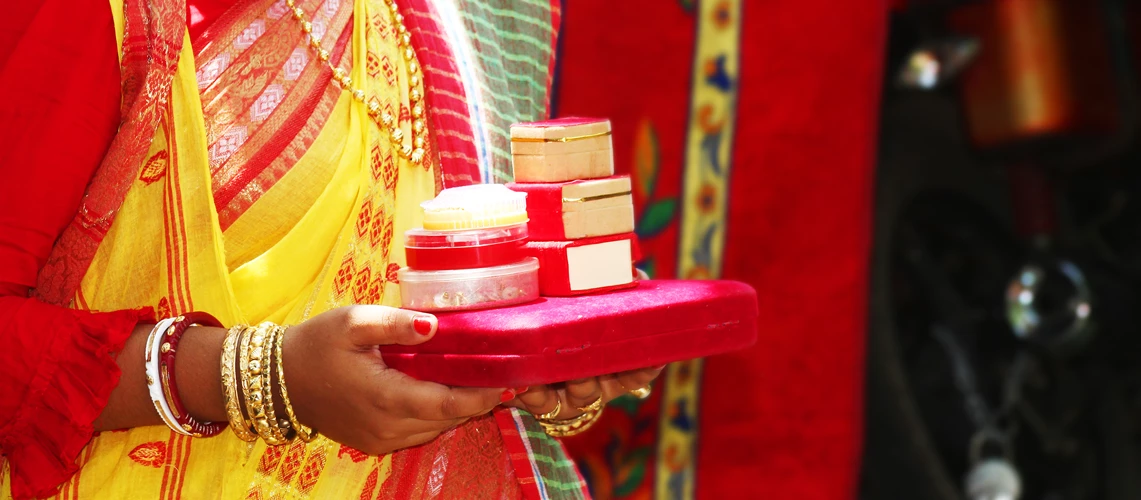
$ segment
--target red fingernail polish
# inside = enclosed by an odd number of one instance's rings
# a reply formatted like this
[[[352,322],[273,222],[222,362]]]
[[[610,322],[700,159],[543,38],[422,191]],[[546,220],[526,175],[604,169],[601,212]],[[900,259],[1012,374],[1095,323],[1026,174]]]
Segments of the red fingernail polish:
[[[514,399],[515,395],[514,391],[510,390],[505,390],[501,395],[500,399],[501,403],[505,403],[510,401]]]
[[[433,322],[428,316],[419,316],[413,319],[413,327],[416,332],[421,335],[427,335],[431,334],[433,327]]]
[[[656,370],[663,370],[668,365],[661,365],[654,368]]]
[[[521,394],[525,393],[529,390],[529,386],[524,386],[515,389],[516,394]]]

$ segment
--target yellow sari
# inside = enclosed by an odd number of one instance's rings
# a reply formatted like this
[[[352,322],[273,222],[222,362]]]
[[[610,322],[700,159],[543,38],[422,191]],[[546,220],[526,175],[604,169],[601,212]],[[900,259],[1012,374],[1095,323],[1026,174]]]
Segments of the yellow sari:
[[[91,310],[113,310],[152,306],[160,318],[188,311],[209,311],[227,325],[267,321],[292,325],[332,308],[361,302],[400,306],[395,270],[403,264],[402,233],[421,224],[418,204],[437,193],[438,155],[428,154],[422,166],[400,159],[388,137],[369,117],[365,106],[331,83],[308,47],[299,25],[277,0],[256,0],[232,11],[197,56],[184,33],[167,98],[150,96],[157,109],[154,139],[139,149],[141,164],[72,299],[74,306]],[[531,497],[582,497],[581,480],[557,443],[537,436],[533,425],[516,412],[504,412],[465,424],[424,446],[374,458],[325,439],[276,447],[241,441],[228,431],[215,438],[189,439],[160,426],[101,433],[82,452],[79,472],[60,488],[57,498],[442,498]],[[406,116],[409,105],[406,64],[396,45],[392,13],[383,0],[297,1],[313,14],[314,30],[340,67],[351,67],[351,80],[381,106]],[[122,58],[132,40],[123,0],[112,0]],[[0,473],[0,497],[10,497],[7,469]],[[409,121],[404,119],[404,134],[410,138]]]

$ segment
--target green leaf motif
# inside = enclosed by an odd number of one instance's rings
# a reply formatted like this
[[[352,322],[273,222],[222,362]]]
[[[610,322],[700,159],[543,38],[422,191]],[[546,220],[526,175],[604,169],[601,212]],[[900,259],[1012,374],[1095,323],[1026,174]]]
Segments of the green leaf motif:
[[[657,135],[652,123],[644,119],[639,125],[634,138],[634,150],[633,187],[641,198],[646,199],[652,196],[656,183],[660,161],[660,155]]]
[[[650,455],[650,451],[649,447],[641,447],[636,449],[626,458],[625,462],[630,463],[630,471],[625,481],[614,486],[614,497],[619,498],[628,496],[634,493],[642,483],[646,475],[646,470]]]
[[[668,227],[675,217],[677,210],[677,198],[670,198],[657,201],[648,206],[636,226],[636,232],[639,237],[644,240],[652,237],[658,234]]]

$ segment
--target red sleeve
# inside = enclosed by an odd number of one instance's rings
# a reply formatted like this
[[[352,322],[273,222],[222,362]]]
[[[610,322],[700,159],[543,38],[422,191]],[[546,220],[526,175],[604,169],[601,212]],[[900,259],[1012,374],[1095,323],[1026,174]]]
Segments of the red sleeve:
[[[106,0],[25,0],[5,6],[5,21],[0,25],[0,269],[0,450],[8,460],[14,497],[48,496],[77,469],[75,459],[93,434],[92,422],[99,416],[120,376],[114,357],[141,317],[139,310],[97,314],[60,308],[28,298],[28,292],[62,228],[74,217],[86,186],[107,149],[120,121],[120,77],[112,16]]]
[[[188,29],[192,41],[197,42],[198,38],[210,27],[212,23],[220,17],[233,6],[235,0],[186,0]]]

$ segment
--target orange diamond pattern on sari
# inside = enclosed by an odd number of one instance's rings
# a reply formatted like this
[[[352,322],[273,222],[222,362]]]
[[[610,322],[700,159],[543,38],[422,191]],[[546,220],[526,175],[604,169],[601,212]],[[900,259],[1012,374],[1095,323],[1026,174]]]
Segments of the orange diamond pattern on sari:
[[[165,176],[169,162],[169,153],[165,150],[161,150],[152,155],[141,170],[140,175],[140,180],[148,185],[153,183],[161,179]]]
[[[366,199],[363,203],[356,222],[356,231],[358,238],[363,238],[367,234],[373,218],[372,215],[372,202]]]
[[[377,302],[378,297],[374,298],[370,297],[371,279],[371,271],[367,266],[358,272],[354,281],[353,294],[353,301],[357,304],[373,304]]]
[[[280,446],[268,446],[262,456],[258,467],[258,471],[266,475],[276,469],[281,460],[283,453]]]
[[[390,252],[390,245],[388,244],[391,240],[393,235],[393,229],[394,221],[392,217],[387,216],[379,218],[382,224],[381,235],[381,240],[383,244],[380,246],[382,260],[387,262]]]
[[[381,69],[384,75],[386,82],[390,85],[396,85],[397,81],[396,82],[395,68],[388,56],[381,56],[380,61]]]
[[[354,272],[353,268],[354,264],[351,254],[346,254],[342,261],[341,266],[333,282],[335,295],[339,298],[343,296],[351,283]]]
[[[363,487],[359,498],[362,500],[370,500],[375,493],[379,476],[379,468],[374,468],[367,478]]]
[[[374,279],[370,281],[367,295],[362,303],[371,304],[379,304],[382,302],[383,296],[384,273],[376,271]]]
[[[372,176],[374,181],[379,181],[383,174],[383,154],[378,143],[374,143],[371,150],[371,161],[370,163]]]
[[[377,34],[380,34],[386,41],[388,38],[388,34],[392,32],[393,28],[389,21],[384,16],[377,12],[372,18],[372,24]]]
[[[135,462],[146,467],[159,468],[166,462],[167,454],[167,447],[166,443],[159,441],[142,443],[136,447],[127,455]]]
[[[323,448],[312,454],[309,459],[305,464],[298,480],[298,488],[302,494],[307,495],[312,491],[325,467],[326,461],[326,454]]]
[[[280,469],[278,475],[279,480],[284,484],[288,484],[301,468],[302,462],[305,455],[305,443],[300,440],[295,440],[290,446],[282,460]]]
[[[378,205],[377,209],[378,213],[369,229],[369,243],[374,247],[379,247],[383,243],[384,229],[384,220],[386,216],[383,205]]]
[[[375,54],[371,52],[367,54],[366,63],[366,68],[368,73],[371,77],[375,78],[379,76],[380,68],[381,64],[379,59]]]
[[[382,159],[383,171],[383,175],[385,179],[385,186],[390,192],[394,189],[398,179],[398,170],[394,155],[387,155]]]

